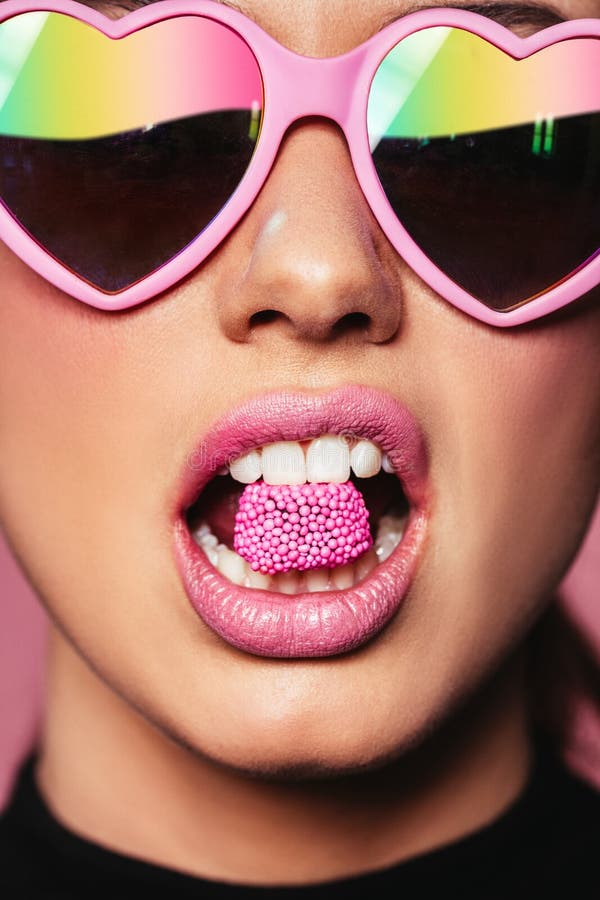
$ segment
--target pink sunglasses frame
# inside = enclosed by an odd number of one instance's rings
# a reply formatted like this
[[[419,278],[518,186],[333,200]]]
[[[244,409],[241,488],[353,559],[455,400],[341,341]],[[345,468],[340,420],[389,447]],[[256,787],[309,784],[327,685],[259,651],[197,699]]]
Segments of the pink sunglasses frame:
[[[398,253],[423,281],[452,305],[477,320],[493,326],[506,327],[534,321],[574,301],[600,283],[600,253],[551,290],[507,312],[493,311],[446,276],[419,248],[396,217],[381,186],[371,157],[366,123],[367,103],[372,78],[385,55],[403,38],[427,26],[456,26],[481,37],[518,60],[558,42],[579,37],[600,37],[600,19],[578,19],[552,26],[524,39],[508,29],[474,12],[446,8],[417,11],[391,24],[348,53],[336,57],[316,58],[301,56],[283,46],[251,20],[233,8],[207,0],[163,0],[114,20],[72,0],[36,3],[29,0],[9,0],[0,8],[0,22],[26,11],[62,12],[93,26],[108,37],[118,39],[171,17],[199,15],[227,25],[247,42],[258,62],[264,85],[264,107],[260,140],[247,170],[235,193],[203,232],[173,258],[147,276],[119,293],[104,293],[58,262],[21,227],[9,211],[0,203],[0,239],[30,267],[61,290],[91,306],[107,311],[128,309],[166,291],[199,266],[245,215],[268,178],[281,142],[290,124],[309,116],[324,117],[338,124],[345,136],[358,183],[378,223]]]

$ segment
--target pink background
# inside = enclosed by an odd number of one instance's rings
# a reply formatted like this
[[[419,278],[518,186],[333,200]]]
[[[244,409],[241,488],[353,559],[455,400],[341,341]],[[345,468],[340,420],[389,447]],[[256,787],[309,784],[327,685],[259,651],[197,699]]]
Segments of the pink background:
[[[5,799],[18,763],[31,745],[36,733],[42,702],[45,616],[0,536],[0,722],[0,806]],[[563,582],[562,593],[576,617],[587,627],[600,649],[600,502],[586,538],[574,563]],[[600,786],[600,723],[583,710],[577,729],[571,763]]]

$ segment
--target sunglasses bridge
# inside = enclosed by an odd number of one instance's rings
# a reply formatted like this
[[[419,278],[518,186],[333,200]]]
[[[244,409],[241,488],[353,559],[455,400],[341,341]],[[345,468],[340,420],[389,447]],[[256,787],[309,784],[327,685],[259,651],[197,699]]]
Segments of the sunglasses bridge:
[[[321,58],[302,56],[278,45],[276,55],[282,59],[274,59],[275,64],[272,71],[263,73],[265,84],[265,118],[273,114],[277,122],[270,122],[270,127],[276,124],[281,138],[289,126],[305,118],[316,117],[327,119],[337,124],[347,133],[358,75],[364,56],[363,47],[340,56]],[[284,78],[278,77],[278,70],[286,73]],[[366,126],[366,111],[365,107],[365,130]]]

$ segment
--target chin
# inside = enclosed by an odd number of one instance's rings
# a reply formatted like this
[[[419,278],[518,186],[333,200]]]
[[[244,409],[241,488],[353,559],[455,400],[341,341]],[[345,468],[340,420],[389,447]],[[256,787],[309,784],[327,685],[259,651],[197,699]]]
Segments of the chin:
[[[219,718],[211,719],[212,731],[208,734],[204,722],[170,722],[166,731],[168,736],[198,759],[203,759],[244,777],[285,782],[335,779],[362,774],[379,769],[402,757],[420,744],[429,729],[426,720],[399,716],[397,721],[375,715],[370,719],[364,705],[328,704],[321,701],[309,710],[298,706],[285,712],[280,709],[276,719],[271,715],[261,715],[262,708],[247,704],[242,714],[238,707]]]
[[[284,751],[263,741],[263,743],[248,744],[242,752],[233,753],[224,748],[208,753],[195,746],[186,746],[193,754],[245,778],[276,782],[294,782],[327,781],[364,774],[381,768],[395,761],[403,752],[402,743],[384,751],[378,746],[330,747],[311,744],[305,740],[303,745]]]

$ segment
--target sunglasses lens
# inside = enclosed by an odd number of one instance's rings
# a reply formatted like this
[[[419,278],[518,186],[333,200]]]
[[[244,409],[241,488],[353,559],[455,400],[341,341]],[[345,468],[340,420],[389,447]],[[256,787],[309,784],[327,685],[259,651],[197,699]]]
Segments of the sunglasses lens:
[[[120,40],[110,40],[89,25],[59,13],[30,12],[0,24],[0,90],[4,99],[0,109],[0,197],[6,208],[46,251],[92,285],[108,293],[124,290],[173,258],[200,234],[229,201],[242,180],[254,152],[262,117],[262,81],[257,61],[242,38],[221,23],[195,16],[184,16],[156,24]]]
[[[399,43],[383,60],[372,83],[368,113],[369,137],[374,165],[384,191],[399,221],[427,258],[456,283],[492,309],[507,312],[564,281],[600,251],[600,40],[589,38],[561,42],[519,63],[481,38],[459,29],[436,27],[417,32]]]

